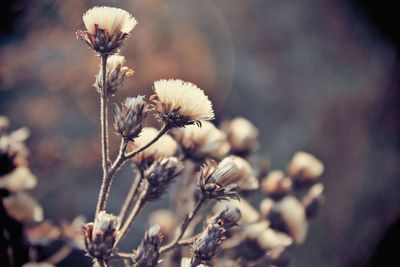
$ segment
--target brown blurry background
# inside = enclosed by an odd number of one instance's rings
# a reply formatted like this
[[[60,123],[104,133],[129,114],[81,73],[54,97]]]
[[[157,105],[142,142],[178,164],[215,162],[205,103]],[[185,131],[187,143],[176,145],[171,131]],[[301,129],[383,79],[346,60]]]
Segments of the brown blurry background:
[[[20,1],[2,0],[0,44],[0,114],[8,115],[14,127],[27,125],[33,133],[29,141],[31,166],[41,182],[34,193],[45,208],[45,216],[55,221],[72,218],[81,213],[92,219],[100,183],[98,96],[92,85],[100,61],[81,41],[75,40],[75,31],[83,28],[82,12],[95,5],[110,5],[126,9],[138,19],[139,24],[122,50],[127,59],[127,64],[135,70],[135,76],[128,80],[115,101],[124,97],[150,93],[152,81],[162,78],[179,78],[196,83],[210,95],[217,111],[217,121],[240,114],[253,121],[261,130],[262,153],[272,158],[272,168],[284,168],[294,152],[301,149],[313,153],[326,164],[326,172],[322,179],[327,188],[327,202],[322,214],[313,224],[306,244],[297,250],[293,266],[383,266],[382,259],[389,260],[394,246],[399,247],[400,184],[399,65],[398,57],[399,39],[396,14],[390,2],[323,0],[296,1],[290,0],[194,0],[112,1],[54,0]],[[117,177],[111,196],[110,209],[116,212],[125,195],[127,184],[132,178],[128,167]],[[132,232],[132,244],[145,227],[143,216]],[[115,148],[118,140],[114,135],[113,143]],[[154,208],[157,204],[148,206],[147,210]]]

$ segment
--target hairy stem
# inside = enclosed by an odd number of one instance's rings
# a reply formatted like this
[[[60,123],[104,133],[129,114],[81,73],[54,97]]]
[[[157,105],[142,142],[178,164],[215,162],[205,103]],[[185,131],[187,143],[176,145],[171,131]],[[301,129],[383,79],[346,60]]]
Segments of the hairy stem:
[[[128,215],[129,208],[131,207],[134,200],[134,198],[138,191],[139,187],[140,184],[143,178],[143,174],[142,171],[137,168],[137,174],[135,180],[132,184],[122,207],[119,215],[120,229],[125,222]]]
[[[166,245],[160,248],[160,253],[162,253],[170,250],[177,246],[179,242],[183,236],[190,223],[193,219],[201,207],[204,203],[206,199],[207,198],[203,195],[199,201],[198,201],[193,210],[190,214],[186,216],[180,227],[180,231],[178,235],[173,241]]]
[[[109,178],[107,174],[109,165],[108,138],[108,97],[106,85],[106,71],[107,59],[108,55],[105,53],[101,55],[102,86],[101,90],[100,105],[100,111],[101,133],[101,141],[102,163],[103,177],[99,197],[97,204],[96,211],[96,217],[99,212],[105,209],[106,201],[108,194],[108,187],[110,183]]]
[[[126,235],[128,232],[140,210],[141,210],[146,202],[146,196],[148,192],[149,186],[148,182],[144,179],[143,189],[142,187],[141,193],[134,207],[128,217],[126,221],[121,228],[120,232],[116,239],[116,241],[114,247],[117,247]]]

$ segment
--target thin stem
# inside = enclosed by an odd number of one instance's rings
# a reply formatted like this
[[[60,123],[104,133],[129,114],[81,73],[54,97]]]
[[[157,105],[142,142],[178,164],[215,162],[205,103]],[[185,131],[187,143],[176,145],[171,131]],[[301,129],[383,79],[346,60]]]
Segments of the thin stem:
[[[143,174],[141,170],[138,168],[137,169],[138,176],[137,174],[135,180],[132,184],[122,207],[119,215],[120,229],[126,220],[126,219],[128,215],[129,208],[131,207],[134,200],[135,195],[136,195],[139,188],[140,183],[143,178]]]
[[[117,236],[114,247],[117,247],[126,235],[128,232],[140,210],[141,210],[146,202],[146,196],[148,192],[149,186],[148,181],[144,180],[143,188],[139,197],[135,205],[126,221],[123,225],[118,236]]]
[[[135,156],[139,153],[143,151],[149,147],[153,144],[167,132],[170,128],[171,127],[166,124],[164,124],[162,128],[160,130],[155,138],[151,141],[142,147],[125,155],[126,159],[129,159]]]
[[[193,210],[190,214],[186,216],[180,227],[180,231],[178,236],[170,243],[160,248],[160,253],[162,253],[170,250],[174,248],[179,242],[183,236],[190,223],[193,219],[207,198],[204,196],[203,195],[199,201],[198,201]]]
[[[107,176],[109,166],[108,137],[108,96],[106,86],[106,69],[107,59],[108,55],[105,53],[101,55],[102,86],[101,90],[100,105],[100,111],[101,133],[101,142],[102,162],[103,178],[96,209],[96,217],[99,212],[105,209],[105,205],[108,194],[108,187],[110,183],[108,175]]]

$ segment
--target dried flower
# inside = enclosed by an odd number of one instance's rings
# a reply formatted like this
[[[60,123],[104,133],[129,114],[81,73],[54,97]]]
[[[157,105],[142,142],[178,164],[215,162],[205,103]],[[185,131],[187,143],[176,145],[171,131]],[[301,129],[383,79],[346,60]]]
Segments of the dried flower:
[[[258,129],[248,120],[242,117],[237,117],[229,121],[222,123],[221,129],[226,132],[227,136],[232,148],[232,151],[234,154],[245,155],[258,149],[259,145],[258,137],[259,133]]]
[[[138,248],[134,253],[134,267],[152,267],[157,265],[159,257],[159,248],[162,242],[163,236],[160,230],[160,226],[156,225],[150,228],[145,234],[144,238]]]
[[[97,216],[94,223],[88,223],[84,228],[84,238],[86,249],[89,255],[95,258],[100,259],[107,259],[112,253],[116,237],[117,230],[118,226],[118,222],[117,217],[111,214],[106,213],[105,211],[100,211]]]
[[[280,214],[282,218],[290,235],[297,244],[302,244],[305,239],[307,234],[308,224],[306,218],[304,206],[295,197],[291,196],[287,196],[281,200],[276,203],[276,209]]]
[[[82,30],[77,31],[77,36],[83,39],[91,48],[100,53],[114,53],[130,35],[129,34],[137,24],[136,19],[126,11],[118,8],[102,6],[103,7],[95,7],[87,11],[83,16],[83,20],[86,27],[86,31]]]
[[[282,198],[284,196],[290,192],[292,188],[292,183],[291,179],[287,178],[283,172],[279,170],[274,170],[276,171],[271,171],[267,177],[262,181],[262,187],[263,191],[267,193],[269,197],[276,199]]]
[[[252,205],[244,199],[237,200],[235,199],[229,199],[229,200],[218,202],[214,205],[213,210],[214,213],[219,213],[223,211],[228,208],[233,209],[231,208],[236,208],[240,211],[241,215],[241,219],[238,222],[239,225],[243,225],[253,223],[259,220],[260,216],[256,209],[254,209]]]
[[[311,154],[301,151],[296,153],[293,157],[289,166],[289,175],[295,179],[295,180],[300,182],[305,181],[312,181],[316,179],[321,176],[324,170],[324,164]]]
[[[237,225],[242,216],[240,211],[237,207],[233,207],[227,206],[225,209],[212,219],[212,223],[219,223],[221,224],[227,229]]]
[[[163,159],[154,161],[153,163],[149,168],[145,170],[144,176],[149,183],[149,188],[146,197],[147,200],[152,201],[158,199],[165,191],[168,186],[173,180],[175,178],[182,172],[183,168],[183,164],[173,157]]]
[[[134,162],[138,163],[140,165],[147,163],[151,163],[156,160],[166,157],[170,157],[175,155],[178,149],[178,145],[172,137],[166,134],[162,135],[157,141],[145,150],[140,153],[133,158]],[[159,131],[152,127],[144,127],[140,135],[135,139],[133,144],[129,146],[131,150],[136,150],[147,144],[151,141],[157,136],[158,132]]]
[[[126,98],[121,108],[117,106],[115,108],[115,120],[114,127],[118,134],[122,137],[129,140],[133,141],[137,137],[138,137],[143,127],[143,123],[146,116],[146,102],[144,96],[139,96],[137,97],[130,97]]]
[[[312,219],[316,217],[324,201],[324,197],[323,194],[324,188],[323,184],[319,183],[312,186],[307,194],[303,199],[302,202],[305,208],[306,215],[307,219]]]
[[[199,264],[203,264],[207,265],[212,259],[215,255],[220,244],[225,237],[225,234],[227,229],[220,220],[216,222],[214,221],[207,226],[207,227],[201,234],[193,243],[192,248],[193,258],[191,262],[191,267],[198,266]]]
[[[20,166],[22,167],[17,167],[16,169],[9,173],[0,177],[0,189],[5,189],[11,192],[19,192],[31,189],[35,187],[37,183],[37,178],[32,173],[29,168],[28,168],[24,166]]]
[[[218,160],[226,156],[230,149],[230,146],[227,140],[225,133],[221,131],[208,121],[202,122],[202,127],[198,127],[195,125],[190,125],[180,129],[178,129],[174,132],[177,140],[180,144],[184,151],[187,156],[197,159],[210,158]]]
[[[106,71],[106,82],[105,91],[109,94],[113,95],[120,90],[125,79],[133,75],[134,71],[125,66],[125,60],[124,56],[118,55],[112,55],[107,58]],[[94,85],[99,93],[101,93],[103,89],[103,73],[101,65],[99,72],[96,76],[96,79]]]
[[[192,83],[179,80],[169,79],[171,80],[161,80],[154,82],[154,89],[155,93],[152,97],[153,102],[159,118],[167,125],[170,127],[182,127],[191,124],[201,124],[201,120],[210,120],[214,119],[214,113],[211,102],[201,89]]]
[[[26,223],[39,222],[43,220],[43,211],[40,205],[32,197],[25,193],[21,192],[10,196],[3,199],[4,205],[9,216],[18,221],[22,223]]]
[[[158,225],[161,227],[161,231],[165,237],[166,238],[168,239],[173,233],[177,222],[176,221],[175,214],[173,214],[170,210],[166,209],[158,209],[150,214],[149,219],[149,224],[152,225]]]

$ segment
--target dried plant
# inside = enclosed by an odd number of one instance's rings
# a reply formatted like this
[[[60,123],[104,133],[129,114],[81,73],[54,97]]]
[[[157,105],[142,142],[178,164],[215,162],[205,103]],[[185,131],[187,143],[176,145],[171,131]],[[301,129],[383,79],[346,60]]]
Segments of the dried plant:
[[[323,185],[317,181],[324,171],[324,165],[313,156],[305,152],[296,153],[289,165],[287,174],[280,170],[269,171],[252,157],[259,147],[258,130],[248,119],[239,117],[222,123],[219,128],[210,122],[215,117],[211,102],[203,91],[192,83],[180,80],[165,79],[154,82],[154,93],[148,100],[143,96],[129,97],[121,104],[115,104],[114,131],[120,138],[120,145],[116,159],[110,159],[109,134],[109,104],[122,88],[125,81],[134,71],[125,66],[125,58],[119,54],[119,48],[126,42],[137,23],[136,19],[124,10],[108,7],[93,7],[82,16],[87,30],[80,30],[75,33],[99,56],[101,63],[93,85],[99,93],[100,110],[102,165],[102,181],[93,222],[85,223],[81,240],[75,235],[76,223],[55,226],[48,222],[30,228],[28,236],[31,243],[44,244],[49,240],[64,239],[67,248],[83,248],[96,266],[111,266],[113,261],[121,261],[127,266],[145,267],[156,266],[286,266],[290,263],[292,249],[305,241],[310,220],[316,216],[323,203]],[[25,150],[22,141],[26,138],[23,132],[4,134],[5,123],[4,118],[0,125],[0,148],[2,213],[16,220],[42,220],[42,215],[32,199],[21,192],[34,186],[37,182],[19,159]],[[138,215],[148,202],[157,200],[171,189],[176,192],[171,197],[171,209],[155,211],[150,217],[150,225],[138,247],[127,252],[120,251],[120,245],[126,238]],[[108,197],[114,179],[120,168],[128,162],[132,163],[135,178],[118,214],[110,214],[107,210]],[[252,195],[264,197],[257,209],[244,199]],[[152,114],[161,125],[159,130],[146,125],[146,118]],[[22,202],[29,203],[31,213],[15,214]],[[35,264],[56,264],[55,259]],[[8,230],[7,225],[1,224],[3,232]],[[68,251],[62,251],[66,257]]]

